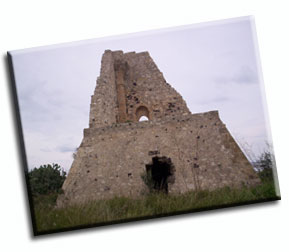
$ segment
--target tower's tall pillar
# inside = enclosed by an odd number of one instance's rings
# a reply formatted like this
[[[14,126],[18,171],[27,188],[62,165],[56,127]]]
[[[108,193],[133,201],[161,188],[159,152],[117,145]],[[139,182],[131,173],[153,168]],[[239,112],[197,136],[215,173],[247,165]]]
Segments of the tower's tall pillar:
[[[126,95],[125,91],[124,78],[125,66],[122,64],[116,64],[115,67],[115,78],[117,94],[118,108],[119,111],[118,122],[122,123],[126,121],[127,117],[126,108]]]

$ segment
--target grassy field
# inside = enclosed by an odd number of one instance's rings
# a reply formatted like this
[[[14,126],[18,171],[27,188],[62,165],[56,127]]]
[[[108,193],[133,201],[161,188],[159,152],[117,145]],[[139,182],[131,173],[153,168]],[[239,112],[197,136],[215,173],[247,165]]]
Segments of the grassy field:
[[[114,198],[109,200],[100,200],[89,203],[85,205],[71,206],[66,208],[60,209],[55,208],[57,194],[34,197],[34,202],[35,222],[37,234],[49,233],[88,226],[102,225],[110,223],[114,223],[137,219],[143,219],[158,216],[163,216],[175,214],[229,206],[278,199],[275,192],[274,185],[271,181],[261,184],[254,188],[231,189],[227,187],[210,192],[208,191],[190,192],[177,196],[161,194],[151,194],[138,199],[132,199],[121,197]]]

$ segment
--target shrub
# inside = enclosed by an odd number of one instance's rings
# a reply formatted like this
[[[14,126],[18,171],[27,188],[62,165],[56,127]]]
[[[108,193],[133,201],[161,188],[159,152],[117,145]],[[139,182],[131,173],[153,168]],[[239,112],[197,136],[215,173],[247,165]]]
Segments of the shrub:
[[[66,172],[57,164],[51,164],[53,165],[47,164],[49,165],[42,165],[38,168],[34,168],[34,169],[28,172],[29,185],[32,193],[34,195],[56,193],[61,192],[61,188],[64,181],[66,177]]]
[[[262,153],[257,161],[258,169],[258,173],[260,178],[263,182],[268,181],[273,181],[273,169],[275,162],[274,156],[271,152],[267,150]]]

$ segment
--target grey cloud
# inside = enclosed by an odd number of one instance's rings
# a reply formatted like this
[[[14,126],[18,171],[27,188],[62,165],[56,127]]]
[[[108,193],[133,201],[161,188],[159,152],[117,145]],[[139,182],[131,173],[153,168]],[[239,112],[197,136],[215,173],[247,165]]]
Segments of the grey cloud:
[[[215,78],[215,82],[218,84],[231,84],[248,85],[257,84],[259,80],[258,81],[258,76],[256,72],[250,67],[247,65],[243,65],[245,66],[242,66],[234,73],[230,75],[230,73],[227,74],[229,75],[223,76],[219,76]]]
[[[233,81],[240,84],[253,84],[258,82],[258,77],[255,71],[254,71],[248,66],[242,66],[239,72],[233,77]]]
[[[48,148],[40,148],[40,151],[47,152],[51,152],[52,150]]]
[[[77,148],[76,147],[66,146],[61,146],[57,148],[58,151],[63,152],[74,152]]]
[[[230,98],[228,97],[223,96],[221,97],[217,97],[211,100],[211,102],[217,103],[222,102],[226,102],[230,100]]]
[[[204,99],[194,102],[195,104],[204,105],[219,103],[222,103],[230,101],[230,98],[225,96],[221,96],[217,97],[214,97],[210,99]]]

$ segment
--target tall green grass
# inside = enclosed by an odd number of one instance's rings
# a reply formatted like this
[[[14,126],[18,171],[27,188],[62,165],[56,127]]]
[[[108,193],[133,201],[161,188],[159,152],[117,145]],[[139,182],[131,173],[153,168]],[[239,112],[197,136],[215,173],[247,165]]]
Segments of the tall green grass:
[[[259,185],[253,188],[232,189],[227,187],[213,191],[206,191],[190,192],[180,195],[150,194],[138,199],[132,199],[121,197],[116,197],[112,199],[94,201],[83,205],[77,205],[59,209],[55,208],[57,194],[35,197],[34,202],[36,234],[55,232],[67,229],[71,229],[84,226],[95,225],[102,225],[106,223],[126,221],[141,218],[146,218],[169,215],[185,212],[196,211],[208,209],[249,203],[270,200],[275,200],[279,198],[276,195],[273,182],[267,182]]]

